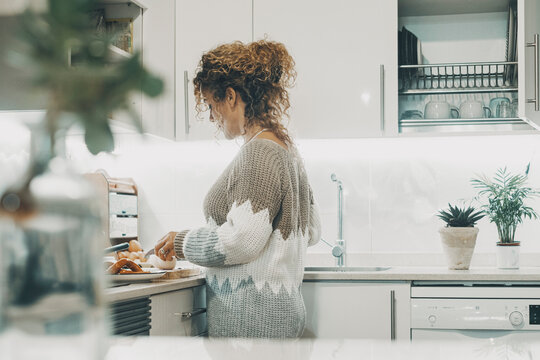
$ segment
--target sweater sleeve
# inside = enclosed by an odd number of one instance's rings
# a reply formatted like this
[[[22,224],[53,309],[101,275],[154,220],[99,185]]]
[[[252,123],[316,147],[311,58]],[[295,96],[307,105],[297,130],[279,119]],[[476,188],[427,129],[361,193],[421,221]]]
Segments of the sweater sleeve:
[[[249,263],[257,258],[268,242],[273,230],[273,221],[279,211],[282,199],[280,175],[282,169],[278,154],[255,147],[251,147],[243,150],[235,160],[228,177],[227,194],[227,200],[230,205],[225,222],[219,226],[209,221],[206,226],[191,230],[185,234],[182,240],[182,252],[186,259],[196,264],[209,267],[215,267]],[[175,244],[175,248],[179,247],[180,239]]]

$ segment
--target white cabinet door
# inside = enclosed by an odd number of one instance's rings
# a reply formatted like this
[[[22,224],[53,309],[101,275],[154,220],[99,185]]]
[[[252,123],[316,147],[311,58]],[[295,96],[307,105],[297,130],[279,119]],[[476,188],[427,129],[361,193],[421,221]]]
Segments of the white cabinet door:
[[[540,126],[540,104],[538,103],[540,95],[539,83],[540,81],[540,75],[538,71],[538,64],[540,53],[538,46],[534,47],[527,47],[527,43],[533,43],[535,35],[540,36],[540,0],[520,0],[518,3],[518,63],[519,72],[518,76],[519,86],[519,114]],[[537,103],[529,103],[528,99],[535,100]],[[536,55],[537,62],[535,64],[535,56],[534,51]]]
[[[206,313],[199,310],[206,308],[205,286],[198,286],[198,287],[171,292],[151,296],[151,323],[150,336],[195,336],[203,334],[207,331],[206,320]],[[194,314],[190,318],[187,313]]]
[[[208,113],[203,114],[204,120],[198,119],[196,115],[192,81],[199,61],[203,53],[221,44],[236,41],[248,42],[252,40],[252,0],[184,0],[176,2],[176,129],[177,139],[197,140],[202,139],[213,139],[216,135],[216,126],[208,121]]]
[[[371,136],[378,136],[386,132],[397,134],[397,0],[373,1],[341,0],[336,1],[322,0],[318,1],[302,0],[254,0],[254,35],[256,41],[267,35],[269,39],[284,43],[295,60],[298,75],[296,85],[291,92],[290,129],[298,138],[345,138]],[[385,74],[384,85],[381,78],[381,66],[384,66]]]
[[[303,282],[302,291],[307,312],[306,329],[303,337],[330,338],[394,339],[401,340],[410,340],[410,284],[406,283],[340,282],[321,281],[319,282]]]
[[[175,0],[144,0],[148,7],[143,15],[143,63],[145,67],[155,74],[161,77],[164,82],[164,92],[157,98],[143,97],[141,114],[143,130],[152,134],[171,139],[175,139]]]
[[[105,19],[132,19],[133,43],[133,49],[135,52],[139,51],[143,51],[143,13],[146,9],[141,4],[129,1],[117,2],[105,1],[98,6],[105,8]],[[123,128],[127,127],[130,131],[134,128],[132,116],[124,111],[118,111],[113,113],[111,119],[114,125],[119,125]],[[138,90],[139,91],[133,91],[129,96],[129,101],[133,111],[140,117],[142,116],[142,102],[143,98],[142,91]],[[143,125],[139,118],[139,125]],[[123,52],[121,52],[125,55],[130,56]]]

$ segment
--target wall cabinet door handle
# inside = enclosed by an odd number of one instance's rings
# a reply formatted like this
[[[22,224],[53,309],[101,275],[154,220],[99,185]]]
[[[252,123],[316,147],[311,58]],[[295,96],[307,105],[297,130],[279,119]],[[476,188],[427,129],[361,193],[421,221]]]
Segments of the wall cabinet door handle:
[[[390,338],[392,341],[396,339],[395,318],[395,290],[391,290],[390,293],[390,320],[391,324],[390,333]]]
[[[384,64],[380,64],[380,128],[381,132],[384,132],[385,126],[384,112],[385,104],[384,98],[385,92],[385,83]]]
[[[184,91],[185,119],[185,134],[188,135],[189,133],[190,128],[189,119],[189,106],[188,102],[189,98],[188,91],[188,83],[189,81],[188,76],[188,72],[184,70]]]
[[[527,103],[535,103],[535,111],[540,111],[540,102],[539,98],[540,94],[539,63],[539,33],[534,34],[534,39],[532,43],[527,43],[527,47],[534,47],[534,99],[527,99]]]

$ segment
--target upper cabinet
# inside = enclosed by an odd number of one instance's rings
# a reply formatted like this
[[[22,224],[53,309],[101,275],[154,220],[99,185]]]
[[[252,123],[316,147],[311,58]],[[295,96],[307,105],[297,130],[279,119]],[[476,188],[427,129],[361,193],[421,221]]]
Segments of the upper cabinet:
[[[253,16],[255,41],[264,38],[284,43],[295,61],[298,74],[295,87],[290,91],[291,102],[289,127],[297,138],[348,138],[397,133],[397,25],[397,0],[373,1],[342,0],[338,1],[282,0],[254,0]]]
[[[228,43],[234,41],[250,42],[252,38],[252,0],[184,0],[176,2],[176,56],[175,85],[176,93],[175,136],[177,140],[187,140],[214,139],[217,135],[216,125],[208,121],[208,112],[199,114],[196,112],[193,85],[193,79],[199,61],[203,53],[223,43]]]
[[[143,131],[174,140],[175,136],[175,54],[175,0],[146,0],[147,8],[143,17],[143,50],[142,57],[144,66],[164,80],[164,90],[160,97],[155,98],[143,97],[141,109]]]
[[[540,71],[539,67],[540,55],[540,0],[520,0],[518,3],[518,18],[523,20],[518,27],[518,52],[524,55],[519,57],[519,67],[524,70],[519,72],[519,115],[524,117],[538,126],[540,126]]]
[[[531,121],[538,122],[538,113],[528,101],[535,93],[533,88],[538,86],[538,73],[534,74],[534,51],[527,48],[527,43],[534,42],[534,33],[539,33],[539,0],[484,0],[472,2],[465,0],[399,0],[399,16],[398,51],[399,63],[398,84],[399,132],[487,131],[532,130]]]

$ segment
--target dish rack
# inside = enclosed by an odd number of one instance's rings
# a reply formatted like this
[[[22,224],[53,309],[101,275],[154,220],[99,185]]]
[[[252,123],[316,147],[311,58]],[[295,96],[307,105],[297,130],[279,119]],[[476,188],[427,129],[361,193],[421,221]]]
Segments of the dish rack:
[[[477,62],[473,63],[450,63],[419,65],[399,65],[399,94],[405,95],[468,93],[503,92],[517,92],[517,62]]]

